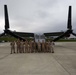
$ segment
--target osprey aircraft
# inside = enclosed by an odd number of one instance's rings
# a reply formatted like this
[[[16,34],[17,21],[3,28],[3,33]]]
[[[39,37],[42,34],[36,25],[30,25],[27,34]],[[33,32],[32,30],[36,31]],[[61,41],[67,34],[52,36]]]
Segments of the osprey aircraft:
[[[16,32],[9,29],[10,28],[9,23],[9,19],[8,14],[7,5],[4,5],[4,9],[5,19],[5,28],[3,33],[1,35],[0,33],[0,37],[5,35],[8,34],[12,36],[21,40],[26,41],[26,39],[22,36],[29,37],[34,37],[35,39],[35,33],[21,32]],[[69,6],[68,16],[67,29],[65,32],[55,32],[43,33],[43,34],[45,37],[50,36],[59,36],[55,38],[51,41],[55,41],[54,42],[64,37],[70,37],[70,34],[74,34],[72,35],[76,36],[76,34],[73,32],[72,25],[71,19],[72,20],[71,14],[71,10],[72,6]]]

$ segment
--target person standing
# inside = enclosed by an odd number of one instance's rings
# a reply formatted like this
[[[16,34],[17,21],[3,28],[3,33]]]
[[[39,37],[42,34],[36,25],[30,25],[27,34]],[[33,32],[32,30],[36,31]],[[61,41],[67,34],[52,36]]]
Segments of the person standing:
[[[51,44],[49,40],[48,42],[48,52],[52,53],[51,52]]]
[[[24,41],[22,39],[21,44],[21,53],[24,53]]]
[[[42,41],[42,52],[46,52],[45,49],[45,43],[43,39]]]
[[[41,44],[39,40],[38,41],[37,45],[38,47],[38,52],[41,52]]]
[[[19,39],[18,39],[16,43],[17,49],[17,53],[21,53],[21,43]]]
[[[50,45],[51,49],[51,52],[54,53],[54,46],[55,44],[52,40],[51,43],[51,47]]]
[[[48,51],[48,44],[46,40],[45,42],[45,49],[47,53]]]
[[[10,43],[11,47],[11,54],[14,53],[15,53],[15,41],[13,41]]]
[[[34,40],[33,45],[33,49],[34,53],[37,52],[36,49],[36,42]]]
[[[32,53],[33,52],[32,45],[32,41],[30,39],[29,44],[29,53]]]
[[[28,51],[28,41],[26,40],[24,44],[25,46],[25,50],[24,48],[25,51],[23,52],[27,53]]]

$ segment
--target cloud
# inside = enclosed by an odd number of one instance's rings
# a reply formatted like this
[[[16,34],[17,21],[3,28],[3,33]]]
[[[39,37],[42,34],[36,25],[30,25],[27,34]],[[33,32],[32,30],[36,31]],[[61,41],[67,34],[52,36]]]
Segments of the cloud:
[[[3,5],[6,4],[8,5],[9,20],[10,24],[10,29],[13,30],[25,32],[31,32],[42,33],[46,32],[57,31],[66,30],[67,28],[66,29],[67,25],[68,11],[68,6],[71,5],[72,5],[73,9],[72,15],[73,13],[72,19],[73,17],[72,21],[73,19],[73,28],[76,27],[75,25],[76,23],[75,21],[76,17],[75,12],[76,14],[76,8],[75,10],[76,4],[75,5],[76,1],[74,0],[64,0],[66,1],[62,0],[17,0],[19,1],[15,0],[1,0],[0,7],[0,32],[4,32],[1,30],[4,29],[4,20],[3,22],[4,18],[3,20],[4,16],[4,12]]]

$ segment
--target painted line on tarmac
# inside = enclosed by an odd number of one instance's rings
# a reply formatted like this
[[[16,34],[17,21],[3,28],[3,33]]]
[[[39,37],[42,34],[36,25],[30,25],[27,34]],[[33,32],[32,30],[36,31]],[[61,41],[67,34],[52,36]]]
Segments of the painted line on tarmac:
[[[4,59],[10,55],[9,53],[8,55],[6,55],[0,58],[0,60]]]
[[[60,45],[56,46],[57,47],[61,47],[66,49],[70,49],[71,50],[76,51],[76,49],[74,49],[69,47],[63,46],[58,46]]]

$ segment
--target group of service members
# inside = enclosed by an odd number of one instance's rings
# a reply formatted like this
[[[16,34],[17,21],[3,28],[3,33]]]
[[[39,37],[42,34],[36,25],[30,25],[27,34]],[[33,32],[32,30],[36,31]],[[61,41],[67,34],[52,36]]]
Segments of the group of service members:
[[[22,39],[22,41],[18,39],[17,41],[13,41],[10,43],[11,47],[11,54],[14,53],[31,53],[44,52],[44,53],[47,52],[54,53],[54,45],[55,45],[53,41],[49,41],[45,42],[44,41],[43,39],[41,43],[38,39],[38,42],[32,41],[26,41],[28,40],[24,41]]]

